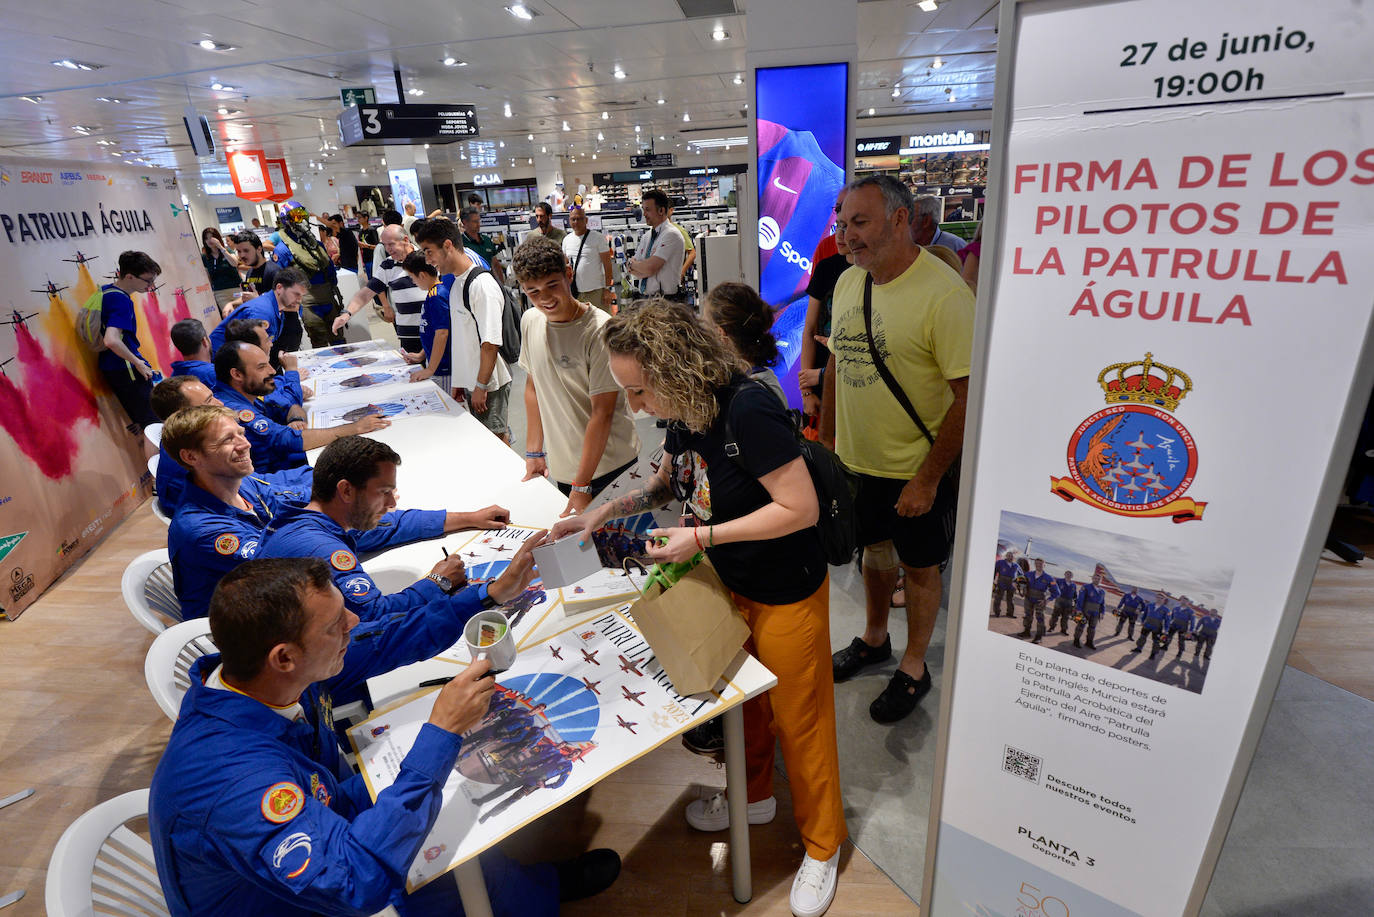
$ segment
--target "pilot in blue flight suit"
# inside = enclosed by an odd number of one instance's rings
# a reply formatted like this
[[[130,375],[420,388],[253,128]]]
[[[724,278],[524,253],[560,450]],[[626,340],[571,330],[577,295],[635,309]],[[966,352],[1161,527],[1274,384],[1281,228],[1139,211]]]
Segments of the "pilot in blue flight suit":
[[[271,391],[260,398],[268,416],[279,424],[290,424],[299,420],[303,425],[307,417],[303,408],[304,392],[295,356],[291,354],[279,354],[279,360],[274,362]],[[241,342],[256,345],[266,353],[273,353],[274,343],[262,319],[247,321],[231,318],[219,327],[229,326],[224,337],[225,343]]]
[[[1147,601],[1141,603],[1141,631],[1137,643],[1132,652],[1141,652],[1147,635],[1151,638],[1152,650],[1150,657],[1152,660],[1159,651],[1163,633],[1169,617],[1169,609],[1167,599],[1162,591],[1157,591],[1158,602],[1154,603]]]
[[[510,520],[508,511],[496,505],[474,513],[410,510],[390,514],[391,535],[382,534],[390,519],[383,515],[395,508],[396,472],[402,458],[383,442],[350,435],[328,445],[316,460],[310,504],[285,511],[267,525],[258,557],[316,557],[326,561],[349,609],[365,621],[398,612],[406,612],[440,600],[463,584],[457,579],[463,568],[457,555],[444,557],[426,577],[400,592],[386,595],[359,564],[356,534],[364,531],[379,539],[386,538],[388,546],[446,534],[464,528],[502,528]]]
[[[1005,599],[1006,615],[1009,619],[1014,617],[1013,597],[1015,590],[1015,580],[1021,571],[1014,561],[1014,551],[1007,550],[1002,559],[996,561],[994,571],[994,580],[992,606],[992,617],[1000,617],[1001,602]]]
[[[209,388],[213,388],[216,383],[213,365],[210,361],[213,354],[208,343],[208,339],[202,323],[196,319],[184,319],[175,323],[170,330],[170,338],[177,351],[182,355],[184,359],[173,361],[170,367],[171,376],[184,375],[191,375]]]
[[[293,917],[368,914],[392,905],[405,917],[463,913],[452,879],[443,877],[408,896],[404,882],[441,809],[442,791],[462,749],[461,733],[481,718],[493,687],[480,660],[440,690],[429,721],[422,726],[393,783],[372,798],[362,777],[351,772],[333,735],[332,696],[357,690],[366,679],[430,656],[457,640],[466,621],[482,605],[474,588],[449,603],[360,625],[346,610],[322,562],[253,560],[224,577],[211,604],[210,627],[223,652],[202,657],[193,665],[178,719],[152,781],[149,822],[159,880],[170,911],[176,917]],[[565,864],[518,865],[494,851],[482,857],[483,878],[497,915],[556,916],[560,901],[597,893],[615,880],[620,861],[613,851],[593,851]],[[529,582],[533,569],[526,549],[492,587],[492,597],[512,597]]]
[[[1032,614],[1036,625],[1036,633],[1031,642],[1039,644],[1046,631],[1044,612],[1044,605],[1047,597],[1055,586],[1055,578],[1043,570],[1044,560],[1037,557],[1034,562],[1034,570],[1025,574],[1026,581],[1025,608],[1025,627],[1019,636],[1026,637],[1031,635]]]
[[[1078,584],[1073,581],[1072,571],[1066,570],[1063,577],[1056,579],[1053,597],[1054,601],[1053,610],[1048,625],[1048,631],[1053,632],[1057,621],[1061,629],[1061,633],[1067,635],[1069,618],[1077,599]]]
[[[222,406],[208,404],[186,408],[173,414],[164,427],[162,440],[164,455],[180,455],[192,468],[168,533],[168,546],[174,581],[183,620],[206,616],[215,585],[226,573],[257,554],[264,527],[281,512],[308,501],[314,471],[308,466],[266,477],[254,474],[248,443],[233,412]],[[363,533],[354,533],[360,550],[374,551],[396,542],[394,524]]]
[[[1221,618],[1214,609],[1206,609],[1204,614],[1196,623],[1194,631],[1194,662],[1198,659],[1199,650],[1205,649],[1203,659],[1210,659],[1212,651],[1221,623]]]
[[[1135,626],[1138,615],[1145,601],[1138,593],[1138,587],[1132,587],[1131,592],[1122,596],[1115,613],[1116,613],[1118,620],[1114,636],[1119,636],[1124,625],[1129,624],[1128,635],[1128,640],[1135,640]]]
[[[1101,588],[1102,574],[1094,573],[1091,583],[1082,586],[1079,591],[1076,606],[1078,614],[1073,639],[1075,647],[1080,647],[1080,639],[1086,626],[1086,648],[1095,649],[1094,639],[1097,626],[1105,610],[1105,591]]]
[[[1163,642],[1166,651],[1175,633],[1178,635],[1178,650],[1175,658],[1181,658],[1186,636],[1193,630],[1194,622],[1193,610],[1189,607],[1187,595],[1180,598],[1180,604],[1172,610],[1169,621],[1169,630]]]

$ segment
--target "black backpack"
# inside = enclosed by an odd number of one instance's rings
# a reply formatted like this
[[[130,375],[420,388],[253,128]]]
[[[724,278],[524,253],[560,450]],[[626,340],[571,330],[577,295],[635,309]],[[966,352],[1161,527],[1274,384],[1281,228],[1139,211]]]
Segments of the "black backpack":
[[[511,290],[498,283],[503,296],[502,323],[502,342],[499,346],[499,354],[507,364],[513,364],[519,361],[521,349],[521,320],[523,311],[519,302]],[[469,289],[478,276],[492,273],[482,268],[477,268],[470,272],[464,284],[462,293],[464,306],[476,320],[469,303]],[[480,322],[478,324],[480,341]]]
[[[858,548],[857,525],[855,510],[856,478],[834,453],[823,445],[805,438],[797,426],[796,434],[800,451],[811,477],[817,496],[819,511],[816,529],[829,565],[843,566],[851,562]],[[730,424],[727,404],[722,415],[725,437],[724,450],[733,460],[739,457],[739,448]]]

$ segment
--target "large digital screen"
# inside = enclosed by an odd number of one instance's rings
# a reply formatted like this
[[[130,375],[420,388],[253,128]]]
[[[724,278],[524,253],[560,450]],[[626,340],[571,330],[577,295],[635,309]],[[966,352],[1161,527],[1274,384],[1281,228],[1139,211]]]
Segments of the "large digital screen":
[[[848,63],[821,64],[756,69],[756,132],[758,203],[758,257],[761,296],[777,310],[773,331],[783,353],[775,369],[793,406],[801,405],[795,374],[807,304],[806,289],[810,281],[816,245],[833,230],[835,198],[846,182],[845,166],[848,143]]]
[[[413,204],[418,214],[422,214],[426,211],[423,205],[418,180],[418,174],[416,169],[407,169],[389,170],[388,175],[395,209],[404,213],[404,205],[407,201]]]

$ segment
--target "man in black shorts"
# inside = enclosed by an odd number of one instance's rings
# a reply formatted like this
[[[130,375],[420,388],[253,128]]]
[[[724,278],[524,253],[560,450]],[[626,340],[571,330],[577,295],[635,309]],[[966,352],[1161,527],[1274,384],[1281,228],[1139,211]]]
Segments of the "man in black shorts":
[[[888,685],[870,707],[871,717],[884,724],[906,717],[932,685],[924,659],[942,600],[940,566],[948,559],[953,539],[957,486],[953,475],[962,443],[973,326],[973,295],[956,273],[915,245],[909,234],[914,205],[907,186],[889,175],[860,178],[849,186],[836,223],[855,266],[839,277],[833,295],[831,355],[822,407],[822,441],[834,438],[840,458],[859,476],[856,511],[864,554],[866,630],[832,658],[837,682],[892,656],[887,624],[899,565],[905,570],[908,645]],[[865,316],[865,302],[871,303],[872,349]]]

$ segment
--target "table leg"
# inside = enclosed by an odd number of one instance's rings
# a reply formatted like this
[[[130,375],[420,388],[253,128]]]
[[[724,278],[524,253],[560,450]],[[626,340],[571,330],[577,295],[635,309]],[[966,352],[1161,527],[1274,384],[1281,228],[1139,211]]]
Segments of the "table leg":
[[[478,859],[472,858],[457,867],[455,871],[460,897],[466,917],[493,917],[491,905]]]
[[[723,713],[727,790],[727,803],[730,820],[729,834],[734,898],[740,904],[748,903],[752,897],[752,881],[747,812],[748,806],[748,794],[742,705],[737,705]]]

